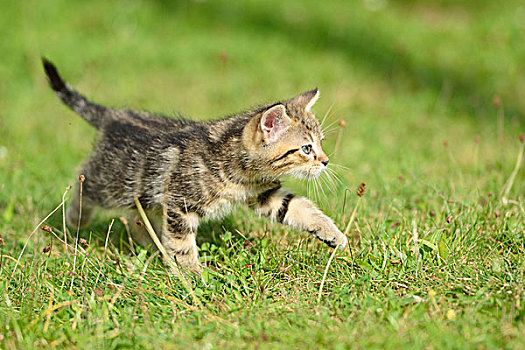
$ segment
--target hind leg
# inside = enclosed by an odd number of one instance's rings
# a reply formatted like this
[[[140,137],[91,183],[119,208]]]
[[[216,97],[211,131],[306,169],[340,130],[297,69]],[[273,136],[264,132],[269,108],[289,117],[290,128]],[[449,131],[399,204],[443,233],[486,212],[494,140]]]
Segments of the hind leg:
[[[173,206],[167,210],[167,216],[164,229],[161,236],[163,245],[168,253],[169,257],[174,258],[178,264],[200,276],[203,270],[199,261],[198,251],[196,243],[196,236],[199,219],[197,213],[187,213]]]
[[[76,185],[74,189],[74,195],[66,214],[66,219],[67,223],[70,228],[77,228],[79,225],[81,229],[91,222],[96,204],[94,201],[90,199],[89,194],[83,189],[81,197],[80,192],[80,186]]]

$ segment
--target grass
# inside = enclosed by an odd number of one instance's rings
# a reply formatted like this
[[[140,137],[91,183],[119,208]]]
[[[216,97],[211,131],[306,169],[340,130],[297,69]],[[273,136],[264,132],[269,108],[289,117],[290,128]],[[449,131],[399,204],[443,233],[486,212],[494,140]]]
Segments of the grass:
[[[525,9],[521,1],[335,1],[243,2],[99,1],[1,2],[0,119],[0,287],[0,341],[2,348],[319,348],[525,348],[525,211],[525,170],[514,171],[520,147],[519,134],[525,133],[525,39]],[[40,222],[61,203],[65,189],[79,177],[73,170],[89,152],[96,133],[82,120],[64,108],[47,87],[40,64],[42,54],[53,60],[71,84],[100,103],[175,114],[179,111],[198,120],[230,114],[260,103],[286,98],[319,85],[322,97],[313,110],[334,125],[325,146],[340,165],[336,170],[343,184],[322,183],[324,192],[308,194],[308,184],[290,179],[285,184],[300,194],[311,196],[344,229],[358,200],[355,191],[362,181],[368,186],[349,231],[351,249],[336,253],[323,278],[332,250],[305,235],[260,219],[241,207],[224,221],[204,224],[199,235],[201,259],[211,268],[191,285],[204,307],[197,308],[179,280],[167,272],[159,257],[139,249],[131,254],[120,212],[99,212],[76,250],[65,247],[51,232],[40,230]],[[43,223],[62,239],[62,207]],[[512,173],[513,186],[505,185]],[[105,241],[112,221],[110,240]]]

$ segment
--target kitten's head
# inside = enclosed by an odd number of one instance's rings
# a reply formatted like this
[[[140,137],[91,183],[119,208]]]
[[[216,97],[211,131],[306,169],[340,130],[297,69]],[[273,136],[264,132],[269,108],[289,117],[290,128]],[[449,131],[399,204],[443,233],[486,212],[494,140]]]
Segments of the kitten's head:
[[[267,168],[268,175],[278,177],[284,175],[290,175],[301,178],[312,178],[321,174],[328,164],[328,158],[322,149],[323,134],[319,122],[310,109],[320,96],[317,88],[299,95],[287,101],[276,104],[266,108],[255,117],[253,122],[257,124],[254,138],[255,144],[253,150],[256,155]]]

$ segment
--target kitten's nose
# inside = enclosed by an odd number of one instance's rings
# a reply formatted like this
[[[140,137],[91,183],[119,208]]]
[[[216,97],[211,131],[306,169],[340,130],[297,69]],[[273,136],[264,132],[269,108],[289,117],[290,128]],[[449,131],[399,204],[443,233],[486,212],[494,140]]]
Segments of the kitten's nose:
[[[325,166],[329,163],[329,159],[323,151],[322,153],[318,158],[321,163]]]

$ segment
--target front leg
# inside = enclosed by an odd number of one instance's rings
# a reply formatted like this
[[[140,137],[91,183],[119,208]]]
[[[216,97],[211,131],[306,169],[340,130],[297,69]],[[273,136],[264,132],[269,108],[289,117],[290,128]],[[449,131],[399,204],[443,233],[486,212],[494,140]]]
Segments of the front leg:
[[[255,202],[255,208],[258,213],[267,216],[274,220],[300,230],[303,230],[308,232],[331,247],[338,247],[342,249],[347,245],[348,239],[336,226],[330,218],[324,214],[309,200],[303,197],[299,197],[279,187],[267,191],[258,196]]]
[[[182,211],[177,207],[169,207],[166,211],[165,220],[161,239],[162,243],[170,257],[175,258],[176,262],[182,266],[199,275],[202,274],[202,268],[200,264],[196,242],[196,236],[199,218],[196,213],[186,213]]]

